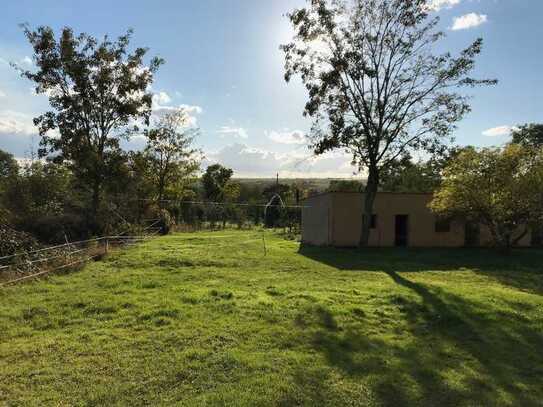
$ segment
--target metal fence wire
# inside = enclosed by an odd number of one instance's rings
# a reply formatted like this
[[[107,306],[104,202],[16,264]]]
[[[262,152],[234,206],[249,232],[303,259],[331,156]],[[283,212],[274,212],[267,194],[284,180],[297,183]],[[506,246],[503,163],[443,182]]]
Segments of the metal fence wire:
[[[58,245],[26,252],[21,252],[6,256],[0,257],[0,287],[24,281],[58,271],[74,268],[88,262],[104,257],[112,247],[122,247],[131,246],[156,236],[161,230],[150,227],[147,234],[138,236],[106,236]]]

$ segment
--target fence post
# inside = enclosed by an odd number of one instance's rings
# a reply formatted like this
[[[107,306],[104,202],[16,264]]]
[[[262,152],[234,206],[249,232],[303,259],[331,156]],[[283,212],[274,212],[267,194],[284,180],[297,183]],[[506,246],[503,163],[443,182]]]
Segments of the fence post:
[[[108,254],[109,246],[109,241],[107,237],[105,240],[105,246],[104,244],[105,251],[106,256]]]

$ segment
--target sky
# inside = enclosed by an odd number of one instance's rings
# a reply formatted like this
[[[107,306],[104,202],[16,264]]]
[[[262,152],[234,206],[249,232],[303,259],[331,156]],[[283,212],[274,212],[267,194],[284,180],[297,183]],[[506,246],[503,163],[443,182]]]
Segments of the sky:
[[[350,158],[340,151],[314,158],[304,141],[311,124],[302,114],[307,95],[300,81],[284,83],[284,59],[278,45],[288,42],[292,35],[286,13],[305,4],[305,0],[157,0],[95,0],[88,2],[69,0],[3,0],[0,18],[0,148],[19,158],[30,158],[39,140],[31,119],[48,109],[47,98],[33,94],[32,84],[18,75],[8,62],[32,68],[31,49],[18,25],[26,22],[32,27],[48,25],[57,31],[65,26],[100,37],[106,34],[116,38],[130,28],[134,29],[132,45],[150,47],[149,56],[160,56],[166,61],[157,74],[152,88],[156,106],[186,106],[201,131],[195,143],[205,152],[204,166],[215,161],[234,169],[237,177],[299,177],[357,177],[356,170],[350,164]],[[454,135],[458,144],[482,146],[502,145],[510,139],[511,127],[530,122],[543,122],[543,55],[541,51],[543,0],[433,0],[435,12],[440,18],[440,28],[448,34],[441,46],[454,53],[481,36],[484,40],[483,54],[478,58],[474,77],[499,79],[498,86],[469,90],[473,111],[460,122]],[[136,150],[144,145],[144,140],[137,138],[124,147]]]

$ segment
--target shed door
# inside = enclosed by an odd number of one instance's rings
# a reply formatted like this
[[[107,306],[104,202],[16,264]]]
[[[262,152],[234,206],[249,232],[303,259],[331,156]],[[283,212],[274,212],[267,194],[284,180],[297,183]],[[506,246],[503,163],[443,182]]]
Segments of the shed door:
[[[404,247],[408,246],[409,230],[408,226],[409,222],[408,223],[409,218],[408,215],[395,215],[395,245],[398,247]]]

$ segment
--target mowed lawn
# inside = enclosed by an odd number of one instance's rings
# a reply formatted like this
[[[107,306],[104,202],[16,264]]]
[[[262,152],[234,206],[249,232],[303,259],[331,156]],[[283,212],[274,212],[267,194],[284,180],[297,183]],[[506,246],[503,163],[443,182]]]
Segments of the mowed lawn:
[[[518,251],[506,258],[485,250],[403,250],[379,249],[362,251],[306,248],[266,231],[267,256],[264,256],[261,232],[226,231],[166,236],[113,254],[81,271],[0,289],[0,405],[90,405],[285,406],[402,405],[446,406],[543,405],[543,251]]]

